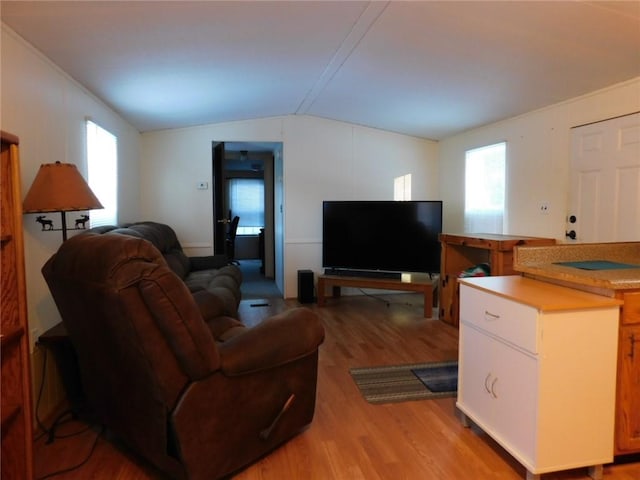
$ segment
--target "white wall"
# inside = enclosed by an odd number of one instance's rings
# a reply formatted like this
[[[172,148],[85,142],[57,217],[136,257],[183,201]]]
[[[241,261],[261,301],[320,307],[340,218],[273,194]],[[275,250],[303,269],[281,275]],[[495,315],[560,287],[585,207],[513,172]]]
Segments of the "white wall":
[[[555,238],[560,241],[565,240],[566,217],[568,213],[569,195],[570,129],[576,126],[640,111],[640,77],[632,80],[536,111],[459,134],[446,139],[440,142],[440,187],[444,203],[443,231],[451,233],[463,232],[464,202],[464,164],[465,150],[502,141],[507,141],[507,163],[506,234],[525,235]],[[539,214],[538,207],[541,202],[547,202],[551,208],[547,215]]]
[[[283,119],[275,117],[270,119],[227,123],[143,133],[141,137],[141,219],[154,220],[169,224],[174,228],[183,247],[191,255],[207,255],[213,253],[212,163],[212,141],[281,141]],[[209,189],[199,191],[196,187],[199,181],[209,182]]]
[[[20,157],[23,197],[27,192],[41,164],[58,161],[76,164],[79,170],[86,178],[85,118],[89,117],[118,137],[120,194],[118,198],[122,222],[138,218],[139,192],[139,174],[138,165],[139,133],[98,99],[93,96],[3,24],[1,30],[1,66],[2,76],[1,93],[0,128],[18,136],[20,140]],[[29,320],[31,332],[36,337],[61,320],[40,271],[43,265],[62,243],[61,232],[42,232],[33,214],[26,214],[24,218],[25,234],[25,259]],[[60,228],[60,214],[49,214],[56,228]],[[72,227],[76,214],[70,213],[67,222]]]
[[[311,117],[290,116],[285,124],[284,153],[285,183],[285,297],[297,296],[297,269],[311,269],[318,275],[322,270],[321,246],[322,238],[322,200],[393,200],[394,177],[412,173],[412,200],[428,200],[439,199],[437,156],[439,146],[435,142],[354,125]]]
[[[205,254],[213,252],[211,190],[196,190],[197,181],[211,181],[211,141],[260,141],[283,142],[283,179],[276,178],[276,183],[283,181],[284,243],[283,258],[284,272],[276,275],[276,281],[287,298],[297,296],[297,269],[309,269],[321,272],[321,203],[328,199],[393,199],[393,181],[395,177],[409,173],[413,174],[413,200],[438,199],[437,143],[411,137],[319,118],[294,115],[147,133],[142,135],[141,161],[142,177],[142,214],[147,218],[166,222],[174,226],[181,241],[190,254]]]

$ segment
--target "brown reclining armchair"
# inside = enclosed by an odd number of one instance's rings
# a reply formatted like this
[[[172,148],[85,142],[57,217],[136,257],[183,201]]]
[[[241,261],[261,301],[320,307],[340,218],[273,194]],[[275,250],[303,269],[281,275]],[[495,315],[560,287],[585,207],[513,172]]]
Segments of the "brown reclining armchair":
[[[85,233],[67,240],[43,268],[43,274],[52,293],[77,354],[85,394],[96,419],[135,451],[171,477],[212,480],[226,476],[251,463],[304,429],[312,421],[315,407],[318,349],[323,340],[324,330],[316,314],[309,309],[295,308],[269,318],[253,328],[245,328],[236,318],[208,316],[208,294],[204,290],[191,294],[183,282],[168,267],[158,250],[147,240],[122,235]]]

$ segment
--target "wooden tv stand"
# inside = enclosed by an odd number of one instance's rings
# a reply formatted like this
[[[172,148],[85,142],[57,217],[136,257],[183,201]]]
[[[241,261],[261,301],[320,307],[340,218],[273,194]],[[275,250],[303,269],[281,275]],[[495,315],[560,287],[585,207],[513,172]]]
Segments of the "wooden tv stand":
[[[322,275],[318,276],[317,297],[318,306],[324,306],[326,301],[325,295],[327,287],[333,287],[332,292],[333,297],[340,296],[340,287],[348,287],[393,290],[419,292],[424,294],[424,318],[432,318],[433,298],[433,290],[437,283],[435,279],[426,274],[402,274],[401,278],[397,279],[391,278],[357,277],[337,275]]]

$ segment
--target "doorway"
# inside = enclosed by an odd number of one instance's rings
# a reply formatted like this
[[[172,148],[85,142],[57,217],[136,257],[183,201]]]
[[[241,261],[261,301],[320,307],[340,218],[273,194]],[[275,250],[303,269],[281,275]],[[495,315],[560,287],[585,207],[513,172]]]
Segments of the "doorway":
[[[640,113],[632,114],[573,128],[572,133],[571,186],[568,234],[579,243],[636,241],[640,240]]]
[[[281,198],[281,175],[276,175],[275,171],[282,171],[282,142],[257,142],[215,141],[212,144],[213,224],[214,248],[216,252],[224,251],[225,238],[229,223],[234,216],[240,216],[235,245],[235,259],[248,265],[254,265],[260,262],[260,275],[275,282],[280,291],[282,291],[282,277],[278,278],[278,272],[282,272],[282,256],[277,254],[282,251],[282,247],[277,244],[283,240],[275,233],[282,231],[282,215],[280,209],[276,208],[276,198]],[[255,195],[260,185],[262,189],[261,208],[253,209],[249,196]]]

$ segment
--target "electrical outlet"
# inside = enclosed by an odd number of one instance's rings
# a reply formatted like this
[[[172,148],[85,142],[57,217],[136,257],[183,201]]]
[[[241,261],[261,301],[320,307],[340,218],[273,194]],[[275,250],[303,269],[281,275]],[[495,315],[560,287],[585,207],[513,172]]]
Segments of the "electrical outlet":
[[[548,202],[541,202],[538,209],[540,213],[541,214],[545,215],[549,213],[550,209]]]

